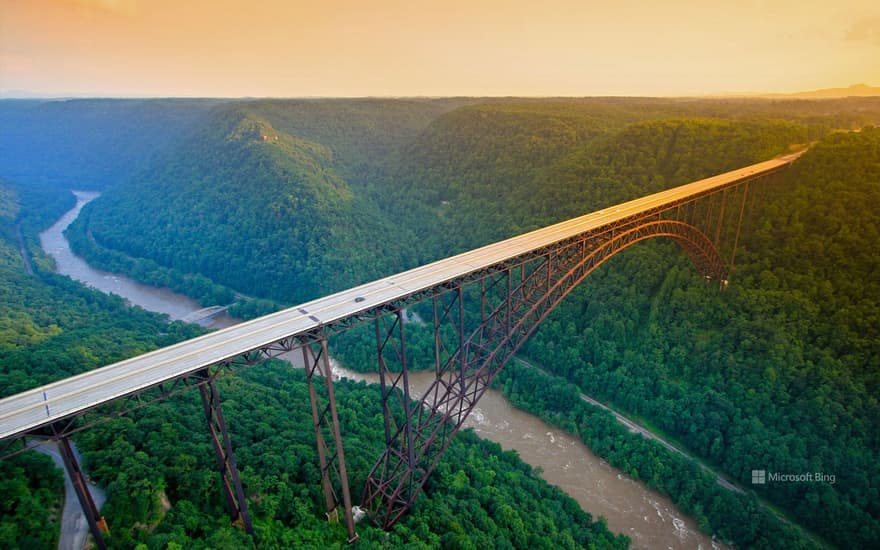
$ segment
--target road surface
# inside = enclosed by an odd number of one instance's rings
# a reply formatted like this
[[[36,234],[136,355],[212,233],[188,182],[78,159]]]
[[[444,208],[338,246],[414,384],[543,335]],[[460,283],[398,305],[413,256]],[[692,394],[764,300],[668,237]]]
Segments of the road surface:
[[[645,437],[656,441],[671,451],[675,452],[696,463],[705,471],[713,475],[720,486],[732,491],[745,494],[746,490],[728,480],[712,468],[706,465],[692,455],[671,444],[659,435],[631,419],[620,414],[606,405],[583,393],[579,393],[581,399],[593,405],[611,412],[618,421],[626,426],[630,432],[638,433]],[[802,526],[786,517],[767,503],[764,499],[759,497],[759,504],[772,513],[779,519],[802,532],[807,536],[822,546],[829,546],[826,542],[813,533],[806,530]],[[517,361],[526,366],[537,370],[548,376],[556,376],[543,369],[519,357],[515,357]]]
[[[27,274],[32,275],[34,274],[32,266],[30,257],[27,251],[21,232],[20,223],[15,225],[15,231],[18,241],[21,256],[23,260],[25,270]]]

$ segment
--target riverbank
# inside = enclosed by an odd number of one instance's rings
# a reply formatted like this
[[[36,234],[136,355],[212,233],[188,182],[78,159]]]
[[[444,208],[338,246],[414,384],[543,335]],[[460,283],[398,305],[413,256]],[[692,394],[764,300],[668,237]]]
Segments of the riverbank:
[[[665,439],[661,435],[654,432],[632,419],[625,416],[613,408],[581,392],[578,396],[584,401],[609,412],[632,433],[637,433],[649,439],[656,441],[669,450],[697,463],[704,470],[715,476],[718,484],[729,490],[744,494],[745,490],[731,482],[719,473],[689,453],[682,450]],[[518,356],[515,360],[523,365],[537,370],[547,375],[553,376],[542,368]]]
[[[182,320],[205,307],[189,297],[166,288],[159,288],[140,283],[124,275],[94,268],[83,259],[73,253],[63,231],[76,220],[84,206],[99,197],[101,193],[82,191],[72,191],[77,199],[76,205],[48,229],[39,234],[40,247],[54,260],[57,272],[66,275],[83,284],[109,294],[115,294],[124,298],[130,303],[151,311],[167,314],[172,320]],[[222,328],[239,322],[224,314],[213,317],[203,325],[212,328]]]
[[[617,421],[623,425],[632,433],[637,433],[646,438],[655,441],[667,449],[685,458],[698,466],[705,472],[713,476],[718,485],[730,491],[744,495],[748,494],[747,490],[726,478],[719,472],[700,458],[682,449],[677,442],[673,444],[662,434],[630,417],[625,416],[612,407],[601,402],[581,392],[578,396],[581,400],[611,413]],[[816,534],[804,528],[782,510],[762,498],[757,497],[757,502],[767,511],[775,515],[777,519],[784,522],[821,547],[832,548],[829,544]],[[516,361],[522,365],[535,370],[549,377],[556,377],[543,368],[517,356]]]

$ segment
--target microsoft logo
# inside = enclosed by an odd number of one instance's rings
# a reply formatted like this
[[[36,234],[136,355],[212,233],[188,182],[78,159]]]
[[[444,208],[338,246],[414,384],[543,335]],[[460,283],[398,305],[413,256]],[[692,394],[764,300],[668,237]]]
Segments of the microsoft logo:
[[[836,475],[819,472],[787,473],[783,473],[772,471],[768,474],[766,470],[762,469],[760,470],[751,470],[751,483],[762,485],[770,483],[791,482],[802,482],[836,484]]]

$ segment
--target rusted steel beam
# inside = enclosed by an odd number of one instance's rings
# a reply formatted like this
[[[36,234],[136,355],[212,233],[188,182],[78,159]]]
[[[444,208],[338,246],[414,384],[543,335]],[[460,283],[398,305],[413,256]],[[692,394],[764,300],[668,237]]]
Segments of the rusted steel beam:
[[[244,529],[249,535],[254,536],[253,529],[247,506],[246,499],[235,460],[231,441],[223,414],[218,392],[214,377],[206,371],[201,371],[198,376],[202,378],[205,382],[198,385],[203,404],[204,412],[215,453],[219,472],[221,476],[223,490],[227,505],[228,512],[232,523]]]
[[[100,513],[94,501],[87,485],[86,479],[79,465],[77,458],[67,437],[61,436],[55,438],[67,473],[71,481],[85,517],[96,546],[102,550],[106,550],[107,546],[104,535],[110,532],[104,517]]]
[[[340,426],[336,404],[331,365],[326,338],[319,335],[317,341],[303,347],[303,356],[306,373],[314,426],[328,521],[339,521],[339,506],[342,506],[349,543],[353,543],[359,538],[356,531]],[[316,377],[323,378],[326,392],[326,403],[323,403],[316,389]],[[340,504],[333,481],[340,486],[343,500]],[[328,444],[328,440],[332,442],[332,448]]]

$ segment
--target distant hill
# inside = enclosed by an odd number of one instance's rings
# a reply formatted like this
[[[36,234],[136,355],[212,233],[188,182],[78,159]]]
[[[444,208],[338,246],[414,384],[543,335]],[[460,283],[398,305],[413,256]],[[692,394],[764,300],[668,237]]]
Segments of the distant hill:
[[[863,84],[855,84],[844,88],[831,88],[807,91],[788,93],[758,94],[760,97],[775,98],[798,99],[833,99],[851,97],[880,97],[880,87]]]
[[[206,273],[216,281],[245,292],[293,303],[377,277],[416,262],[414,247],[401,247],[399,241],[413,242],[406,229],[381,213],[376,201],[382,198],[366,191],[369,173],[396,148],[413,137],[450,106],[447,101],[325,100],[327,101],[275,100],[219,105],[179,146],[145,171],[108,192],[85,211],[89,226],[98,244],[188,272]]]
[[[123,99],[27,100],[0,99],[0,177],[25,185],[51,185],[71,189],[103,189],[148,166],[156,153],[177,143],[204,115],[211,108],[223,100],[209,99]]]
[[[669,187],[781,154],[789,144],[811,141],[809,125],[782,122],[698,117],[708,109],[717,114],[739,112],[740,106],[717,103],[677,103],[643,104],[637,100],[618,107],[606,100],[537,103],[517,102],[462,107],[439,118],[406,149],[394,172],[395,188],[405,195],[396,209],[401,212],[427,208],[432,212],[419,214],[420,220],[436,219],[430,223],[412,223],[422,247],[431,242],[440,256],[453,254]]]

